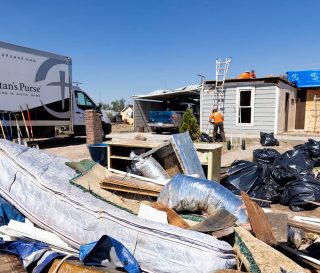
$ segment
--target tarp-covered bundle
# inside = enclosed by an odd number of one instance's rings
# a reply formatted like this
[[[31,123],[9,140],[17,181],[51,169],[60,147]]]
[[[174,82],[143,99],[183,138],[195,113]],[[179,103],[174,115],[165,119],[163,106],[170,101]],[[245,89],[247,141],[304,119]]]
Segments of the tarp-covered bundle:
[[[72,246],[79,248],[80,244],[96,241],[103,235],[108,235],[121,242],[134,256],[143,270],[155,272],[213,272],[219,269],[233,267],[236,262],[235,255],[230,245],[213,237],[208,235],[142,219],[96,198],[90,194],[70,184],[69,180],[77,175],[72,169],[65,165],[66,159],[34,149],[21,146],[0,139],[0,194],[35,224],[58,235]]]

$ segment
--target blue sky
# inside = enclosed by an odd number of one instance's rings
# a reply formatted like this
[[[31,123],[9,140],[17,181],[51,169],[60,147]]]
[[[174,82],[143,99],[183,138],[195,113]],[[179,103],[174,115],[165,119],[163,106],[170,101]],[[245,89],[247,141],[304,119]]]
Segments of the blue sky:
[[[97,101],[109,102],[115,99],[125,98],[128,102],[132,94],[144,94],[157,89],[171,89],[200,82],[198,74],[202,73],[209,79],[215,79],[215,58],[232,56],[229,78],[235,77],[243,71],[255,69],[258,77],[263,77],[271,74],[278,75],[289,70],[299,70],[319,68],[320,64],[320,26],[319,19],[320,1],[316,0],[303,1],[299,0],[238,1],[190,0],[40,0],[2,0],[1,4],[0,29],[0,40],[11,43],[69,56],[73,59],[73,79],[83,83],[82,87]]]

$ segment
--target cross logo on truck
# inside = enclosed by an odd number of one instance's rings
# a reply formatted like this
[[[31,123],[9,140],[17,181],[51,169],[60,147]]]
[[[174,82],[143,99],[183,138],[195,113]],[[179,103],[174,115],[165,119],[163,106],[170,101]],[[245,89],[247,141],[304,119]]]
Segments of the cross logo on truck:
[[[51,58],[42,63],[37,72],[35,78],[35,82],[37,82],[45,80],[50,69],[56,65],[61,64],[66,64],[66,62],[62,60],[54,59]],[[65,77],[66,79],[65,71],[59,71],[60,78],[60,82],[54,82],[46,84],[49,86],[60,86],[61,88],[62,109],[65,109],[65,88],[69,86],[69,85],[68,81],[67,83]],[[48,112],[52,115],[56,117],[61,119],[65,119],[69,118],[69,111],[63,112],[58,112],[54,111],[48,107],[41,101],[41,102],[43,106],[46,110]]]

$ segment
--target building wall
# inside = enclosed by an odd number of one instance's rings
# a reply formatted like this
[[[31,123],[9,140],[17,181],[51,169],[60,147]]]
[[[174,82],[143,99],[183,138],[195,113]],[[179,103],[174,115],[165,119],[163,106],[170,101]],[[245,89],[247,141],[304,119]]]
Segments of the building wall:
[[[320,97],[320,89],[308,89],[307,92],[306,102],[305,123],[305,131],[318,132],[320,132],[320,101],[316,101],[314,106],[314,96],[316,95]]]
[[[288,131],[293,131],[295,128],[295,124],[296,102],[296,92],[297,92],[295,88],[287,84],[280,82],[279,88],[278,119],[278,126],[277,130],[279,134],[280,133],[285,132],[285,128],[286,108],[285,110],[286,102],[286,96],[287,92],[289,94],[288,113]]]
[[[245,81],[246,82],[237,83],[232,85],[225,86],[224,115],[224,123],[226,134],[229,135],[235,133],[240,133],[241,131],[246,134],[259,134],[260,131],[267,132],[273,132],[275,127],[276,92],[277,87],[276,84],[270,83],[252,83]],[[239,86],[244,87],[255,87],[254,112],[253,126],[236,125],[236,91]],[[201,125],[202,131],[207,131],[208,126],[207,125],[209,115],[213,104],[215,104],[214,99],[214,95],[204,91],[201,101]],[[212,88],[211,86],[205,86],[204,90]],[[209,128],[212,129],[212,124]]]
[[[147,125],[148,121],[148,112],[152,110],[162,110],[162,102],[154,102],[139,100],[134,100],[134,107],[133,111],[134,121],[134,130],[135,132],[139,131],[143,129],[144,132],[151,132],[151,128]]]

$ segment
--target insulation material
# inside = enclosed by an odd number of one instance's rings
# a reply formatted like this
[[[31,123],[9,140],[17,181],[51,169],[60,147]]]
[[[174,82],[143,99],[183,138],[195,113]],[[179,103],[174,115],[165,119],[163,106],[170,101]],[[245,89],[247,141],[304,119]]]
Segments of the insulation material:
[[[179,174],[172,178],[170,182],[166,185],[160,193],[157,201],[166,205],[177,211],[204,211],[211,214],[219,208],[223,208],[232,214],[237,217],[239,223],[244,224],[248,223],[246,212],[242,201],[230,191],[218,183],[203,179],[196,178]]]
[[[170,177],[166,172],[162,166],[152,157],[151,156],[147,158],[134,157],[134,162],[135,170],[136,170],[141,173],[144,177],[150,178],[158,180],[165,180],[170,178]]]
[[[0,166],[1,170],[0,185],[0,194],[30,220],[38,226],[54,233],[74,247],[79,248],[80,244],[84,244],[96,241],[105,234],[121,242],[134,256],[143,270],[150,272],[214,272],[220,269],[233,267],[236,263],[234,251],[228,243],[218,240],[211,236],[140,218],[94,197],[89,193],[83,191],[79,188],[70,184],[69,180],[76,175],[75,171],[65,165],[66,159],[39,150],[18,145],[4,140],[0,140]],[[230,194],[224,196],[227,201]],[[230,195],[232,201],[234,196]]]

